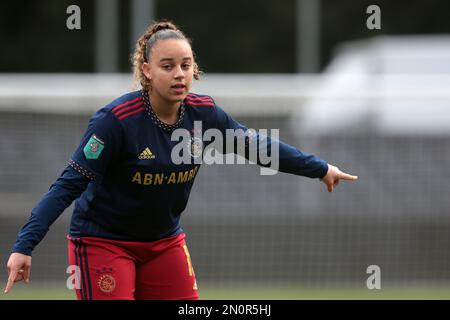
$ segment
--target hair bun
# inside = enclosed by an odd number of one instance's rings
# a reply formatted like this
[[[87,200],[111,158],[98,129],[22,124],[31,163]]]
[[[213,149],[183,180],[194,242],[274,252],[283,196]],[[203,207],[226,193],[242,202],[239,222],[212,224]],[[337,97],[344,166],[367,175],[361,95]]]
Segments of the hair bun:
[[[158,22],[153,26],[152,33],[155,33],[161,30],[167,30],[165,29],[174,30],[178,30],[178,27],[173,23],[169,21],[161,21],[163,22]]]

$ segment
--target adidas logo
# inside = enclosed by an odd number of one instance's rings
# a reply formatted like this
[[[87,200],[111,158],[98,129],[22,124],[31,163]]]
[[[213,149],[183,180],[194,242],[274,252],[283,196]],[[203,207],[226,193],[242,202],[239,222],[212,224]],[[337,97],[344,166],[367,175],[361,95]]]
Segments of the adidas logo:
[[[146,148],[142,151],[138,157],[140,160],[153,159],[155,158],[155,156],[148,147]]]

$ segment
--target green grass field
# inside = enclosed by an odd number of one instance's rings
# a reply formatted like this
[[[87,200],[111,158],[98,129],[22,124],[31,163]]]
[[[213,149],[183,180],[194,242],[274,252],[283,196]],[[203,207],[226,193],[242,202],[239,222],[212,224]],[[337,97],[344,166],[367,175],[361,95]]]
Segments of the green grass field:
[[[370,290],[363,288],[320,288],[288,287],[217,287],[210,285],[206,285],[199,288],[200,296],[202,300],[241,300],[245,299],[252,300],[307,300],[311,299],[316,300],[352,300],[357,299],[368,300],[375,299],[398,300],[416,300],[421,299],[430,300],[450,300],[450,287],[421,287],[383,288],[379,290]],[[74,299],[74,292],[68,290],[61,286],[36,284],[31,283],[28,285],[21,283],[16,285],[10,293],[6,295],[2,293],[0,300],[67,300]]]

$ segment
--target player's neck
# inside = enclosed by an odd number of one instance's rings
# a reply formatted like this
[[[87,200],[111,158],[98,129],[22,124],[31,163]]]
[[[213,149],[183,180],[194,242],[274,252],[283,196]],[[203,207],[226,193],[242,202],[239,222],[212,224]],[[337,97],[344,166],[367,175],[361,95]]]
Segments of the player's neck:
[[[181,102],[177,101],[168,101],[162,97],[155,93],[149,92],[150,101],[151,105],[153,111],[160,120],[167,124],[171,125],[176,123],[178,119],[180,106],[181,106]]]

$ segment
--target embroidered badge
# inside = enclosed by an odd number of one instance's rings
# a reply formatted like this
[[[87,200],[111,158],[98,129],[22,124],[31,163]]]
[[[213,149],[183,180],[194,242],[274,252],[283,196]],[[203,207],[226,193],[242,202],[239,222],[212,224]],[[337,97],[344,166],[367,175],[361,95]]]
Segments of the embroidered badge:
[[[87,159],[97,159],[100,155],[104,148],[104,142],[102,141],[94,134],[91,137],[85,146],[83,150],[84,153]]]
[[[200,157],[202,155],[203,143],[201,139],[197,137],[192,137],[188,143],[187,147],[191,157],[196,158]]]
[[[97,280],[97,284],[99,288],[103,293],[107,293],[108,294],[113,292],[116,286],[116,282],[114,277],[113,274],[114,273],[113,268],[102,267],[104,268],[96,270]]]
[[[116,285],[115,278],[110,274],[102,274],[98,280],[98,285],[101,291],[105,293],[110,293],[115,290]]]

